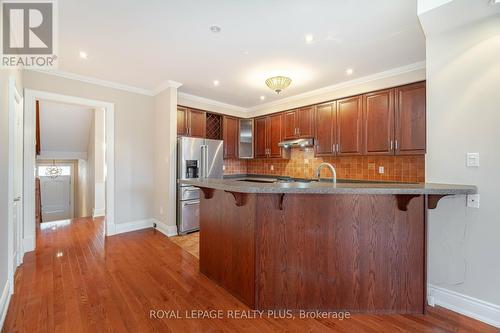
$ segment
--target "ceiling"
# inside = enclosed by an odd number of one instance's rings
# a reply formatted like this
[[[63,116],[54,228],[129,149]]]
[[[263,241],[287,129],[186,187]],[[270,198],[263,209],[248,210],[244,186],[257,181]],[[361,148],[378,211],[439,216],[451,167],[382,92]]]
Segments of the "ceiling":
[[[180,1],[150,0],[146,2],[115,0],[59,0],[59,70],[110,81],[153,91],[170,79],[183,84],[179,91],[246,108],[320,88],[425,60],[425,40],[417,15],[417,0],[309,0],[263,0],[243,1],[225,0],[203,1],[186,0]],[[291,76],[293,83],[279,97],[264,85],[264,79],[275,74]],[[313,34],[315,41],[309,45],[305,42],[305,34]],[[212,33],[209,28],[213,24],[221,27],[221,33]],[[80,50],[86,52],[88,56],[85,60],[79,57]],[[350,77],[345,73],[350,67],[355,71]],[[221,83],[216,87],[212,84],[215,79]]]
[[[88,144],[93,113],[93,109],[88,107],[42,100],[40,102],[40,142],[42,152],[75,153],[86,153]]]

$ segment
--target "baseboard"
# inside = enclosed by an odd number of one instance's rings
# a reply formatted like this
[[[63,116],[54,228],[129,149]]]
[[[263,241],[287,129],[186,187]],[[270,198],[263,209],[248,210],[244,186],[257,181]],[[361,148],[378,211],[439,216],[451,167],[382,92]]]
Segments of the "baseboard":
[[[105,216],[105,210],[104,208],[102,209],[93,209],[93,218]]]
[[[24,238],[23,239],[23,253],[25,253],[30,252],[35,250],[36,244],[35,237],[33,236],[29,236]]]
[[[165,235],[165,236],[170,237],[178,235],[177,226],[166,225],[166,224],[160,222],[160,221],[157,220],[155,221],[156,225],[156,229]]]
[[[428,303],[431,305],[435,304],[464,315],[496,327],[500,328],[500,306],[487,302],[465,295],[437,286],[428,283],[427,291]]]
[[[153,219],[146,219],[144,220],[133,221],[131,222],[125,223],[115,224],[115,230],[114,234],[119,234],[134,231],[153,227],[153,225],[156,221]]]
[[[11,295],[10,291],[9,280],[7,279],[0,298],[0,331],[2,330],[3,326],[7,313],[10,301]]]

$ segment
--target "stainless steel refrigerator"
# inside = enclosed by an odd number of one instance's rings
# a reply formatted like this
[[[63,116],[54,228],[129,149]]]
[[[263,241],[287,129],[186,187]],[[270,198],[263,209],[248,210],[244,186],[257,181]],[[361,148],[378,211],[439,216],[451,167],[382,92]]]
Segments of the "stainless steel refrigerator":
[[[187,137],[179,137],[177,144],[177,179],[207,178],[223,178],[223,140],[204,139]],[[177,224],[179,234],[185,234],[199,229],[199,223],[200,189],[189,185],[177,184]]]

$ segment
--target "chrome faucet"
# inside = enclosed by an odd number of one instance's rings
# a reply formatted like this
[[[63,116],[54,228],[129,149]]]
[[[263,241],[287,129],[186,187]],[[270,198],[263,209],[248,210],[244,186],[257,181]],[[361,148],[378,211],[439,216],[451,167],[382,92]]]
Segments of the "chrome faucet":
[[[333,183],[336,184],[337,178],[336,171],[333,165],[329,163],[320,163],[322,164],[318,165],[316,173],[316,177],[320,182],[320,173],[322,168],[326,166],[327,167],[329,168],[333,175]]]

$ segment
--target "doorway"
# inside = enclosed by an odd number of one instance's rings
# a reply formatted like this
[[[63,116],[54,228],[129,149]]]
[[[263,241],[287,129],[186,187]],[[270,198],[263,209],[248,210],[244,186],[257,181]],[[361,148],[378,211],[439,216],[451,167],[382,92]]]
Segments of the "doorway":
[[[89,107],[96,110],[102,110],[102,122],[105,129],[102,146],[105,151],[105,180],[102,184],[105,207],[105,231],[107,236],[115,233],[114,212],[114,200],[115,196],[114,187],[114,104],[101,101],[35,90],[25,89],[24,157],[25,161],[24,170],[24,190],[26,198],[24,208],[24,236],[25,252],[34,251],[36,244],[35,240],[36,228],[35,211],[36,207],[35,174],[37,159],[36,146],[28,143],[36,142],[37,115],[36,108],[37,102],[42,100]],[[61,203],[66,194],[65,190],[66,186],[63,181],[57,183],[48,181],[46,185],[57,189],[59,198],[51,198],[50,203],[56,205]],[[48,152],[43,156],[39,156],[39,160],[57,160],[63,157],[50,156],[52,152]],[[68,155],[64,159],[85,160],[80,156],[72,157]],[[53,211],[67,209],[61,206]],[[54,212],[54,218],[58,215]],[[42,185],[42,178],[39,183]]]

